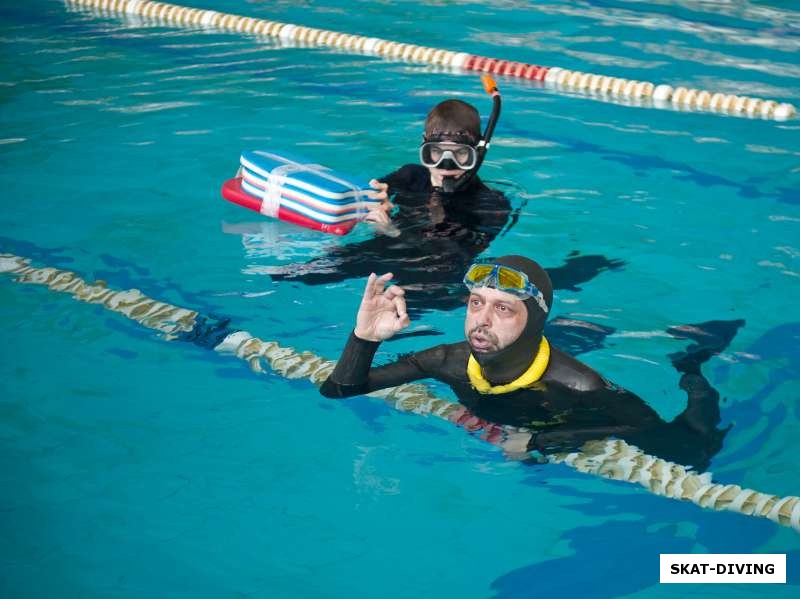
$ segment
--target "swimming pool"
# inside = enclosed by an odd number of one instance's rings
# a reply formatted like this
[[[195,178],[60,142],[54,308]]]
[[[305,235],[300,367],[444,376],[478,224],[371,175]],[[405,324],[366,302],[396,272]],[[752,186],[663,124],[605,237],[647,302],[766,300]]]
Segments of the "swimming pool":
[[[657,584],[658,553],[788,553],[790,585],[768,590],[774,596],[792,596],[800,543],[795,532],[765,520],[708,511],[558,466],[531,467],[511,461],[477,437],[433,419],[398,413],[371,399],[323,400],[308,383],[252,374],[245,366],[194,346],[174,343],[100,308],[3,278],[0,317],[7,339],[2,362],[2,561],[0,589],[12,596],[252,595],[257,596],[526,596],[535,591],[592,596],[662,596],[674,591]],[[221,318],[261,336],[335,359],[350,329],[363,282],[355,278],[314,287],[269,276],[370,237],[368,229],[339,240],[259,218],[219,199],[219,184],[234,173],[241,149],[281,147],[355,174],[380,175],[414,160],[423,115],[441,96],[456,95],[490,110],[475,75],[325,49],[294,47],[232,34],[173,28],[67,9],[63,3],[37,0],[2,10],[3,186],[2,249],[51,265]],[[670,325],[739,318],[747,320],[728,350],[705,368],[723,397],[723,424],[735,424],[710,468],[719,480],[782,495],[798,495],[797,444],[800,322],[792,301],[798,284],[800,178],[798,121],[780,122],[624,106],[498,77],[506,104],[481,176],[508,194],[520,221],[492,241],[487,254],[528,253],[550,268],[567,265],[572,252],[602,257],[617,266],[557,292],[555,316],[589,321],[615,330],[585,361],[672,418],[686,403],[666,355],[684,347],[662,332]],[[650,2],[448,3],[224,2],[203,0],[199,7],[517,60],[798,102],[800,14],[783,3]],[[405,338],[382,346],[382,359],[461,336],[462,312],[452,309],[423,311],[414,323],[443,335]],[[725,596],[763,596],[758,587],[724,586]]]

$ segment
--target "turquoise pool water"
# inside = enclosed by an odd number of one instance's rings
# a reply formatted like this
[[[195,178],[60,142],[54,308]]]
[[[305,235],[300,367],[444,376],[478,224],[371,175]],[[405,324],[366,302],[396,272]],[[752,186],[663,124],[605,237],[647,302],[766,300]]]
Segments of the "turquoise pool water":
[[[4,276],[0,285],[0,327],[5,331],[0,376],[0,595],[19,597],[262,596],[277,597],[524,597],[547,592],[561,596],[620,597],[709,596],[708,588],[658,585],[659,553],[788,553],[788,585],[766,589],[769,596],[794,596],[799,583],[800,537],[769,521],[715,512],[653,496],[640,488],[584,475],[562,466],[533,467],[510,461],[491,445],[443,422],[391,411],[376,399],[325,400],[307,383],[254,375],[241,363],[188,344],[173,343],[109,312]],[[352,325],[362,279],[320,286],[271,279],[270,274],[328,254],[334,247],[370,238],[367,228],[339,240],[264,219],[219,199],[219,184],[234,173],[242,148],[285,148],[354,174],[376,177],[414,159],[426,109],[445,95],[462,97],[490,111],[476,76],[318,48],[287,47],[238,35],[177,29],[68,9],[63,2],[34,0],[0,7],[1,201],[0,250],[30,257],[36,266],[56,266],[220,318],[266,339],[336,358]],[[717,480],[780,495],[799,495],[800,316],[796,307],[800,266],[800,121],[774,122],[621,106],[500,78],[505,108],[481,176],[506,193],[520,214],[518,223],[493,241],[487,254],[527,253],[549,267],[563,266],[573,251],[624,263],[557,294],[554,315],[597,323],[614,330],[603,346],[581,358],[671,418],[686,405],[667,355],[686,346],[662,333],[670,325],[739,318],[747,321],[726,352],[704,368],[721,395],[723,424],[734,424],[711,468]],[[800,13],[789,2],[689,2],[307,3],[203,0],[194,6],[474,53],[649,80],[797,102],[800,97]],[[443,335],[402,339],[383,345],[381,359],[461,336],[462,311],[428,310],[413,323]],[[711,589],[724,597],[764,597],[764,586],[734,585]]]

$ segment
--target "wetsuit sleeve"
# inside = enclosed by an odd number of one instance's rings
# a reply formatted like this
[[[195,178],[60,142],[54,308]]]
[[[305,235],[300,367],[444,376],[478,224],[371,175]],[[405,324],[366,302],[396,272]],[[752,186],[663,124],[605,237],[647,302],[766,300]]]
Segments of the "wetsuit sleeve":
[[[360,339],[352,332],[344,350],[332,373],[320,388],[321,394],[327,397],[338,398],[363,394],[433,376],[434,371],[444,360],[442,346],[405,356],[395,362],[371,369],[371,364],[379,343]]]
[[[388,184],[390,188],[407,188],[411,178],[411,170],[408,165],[406,165],[378,179],[380,181]]]
[[[430,188],[430,172],[424,167],[417,164],[408,164],[378,179],[380,181],[388,184],[390,192],[416,192],[425,191]]]

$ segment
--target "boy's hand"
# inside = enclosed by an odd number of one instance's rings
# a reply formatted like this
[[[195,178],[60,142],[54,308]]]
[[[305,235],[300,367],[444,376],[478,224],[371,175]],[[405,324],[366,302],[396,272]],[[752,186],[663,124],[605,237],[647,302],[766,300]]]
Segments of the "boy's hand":
[[[366,215],[363,220],[373,225],[377,231],[391,237],[396,237],[400,234],[398,229],[391,224],[391,220],[388,213],[394,208],[394,204],[388,199],[388,184],[372,179],[369,184],[379,192],[373,195],[373,199],[377,199],[381,200],[381,204],[372,208]]]
[[[378,200],[382,202],[387,203],[392,207],[394,206],[388,201],[388,184],[377,180],[373,178],[369,182],[371,187],[378,192],[372,195],[373,199]]]
[[[397,332],[409,326],[410,320],[406,311],[406,306],[403,289],[395,285],[385,288],[386,283],[391,279],[392,273],[387,273],[378,278],[373,272],[367,281],[361,304],[359,308],[355,330],[355,334],[358,338],[370,341],[382,341],[391,337]]]

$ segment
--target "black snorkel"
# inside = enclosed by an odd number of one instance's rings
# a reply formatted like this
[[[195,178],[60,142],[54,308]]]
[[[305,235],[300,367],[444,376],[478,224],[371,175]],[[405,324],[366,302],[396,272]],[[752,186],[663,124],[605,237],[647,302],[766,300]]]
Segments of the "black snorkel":
[[[459,177],[447,176],[442,176],[442,192],[446,194],[451,194],[461,190],[468,186],[474,178],[481,165],[488,150],[493,132],[501,111],[501,96],[494,80],[488,75],[482,75],[481,79],[486,93],[492,96],[493,100],[493,108],[483,134],[476,147],[476,162],[474,166]]]

